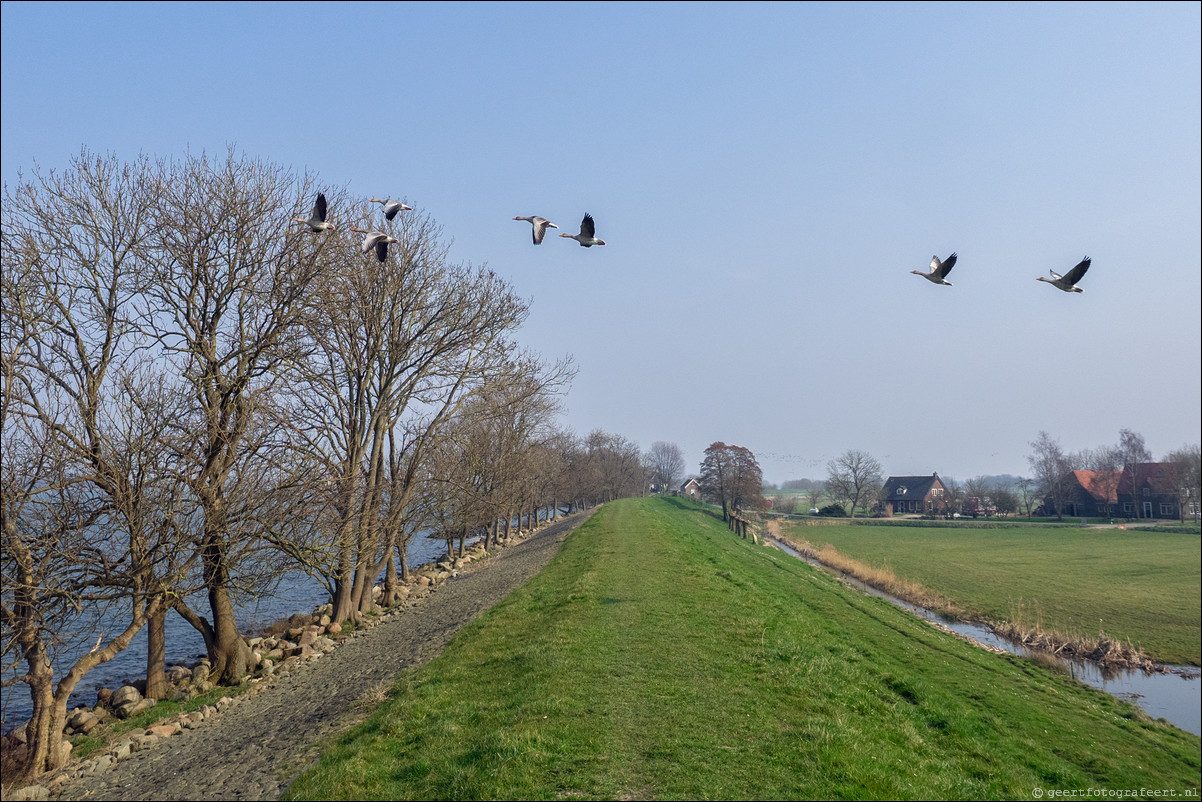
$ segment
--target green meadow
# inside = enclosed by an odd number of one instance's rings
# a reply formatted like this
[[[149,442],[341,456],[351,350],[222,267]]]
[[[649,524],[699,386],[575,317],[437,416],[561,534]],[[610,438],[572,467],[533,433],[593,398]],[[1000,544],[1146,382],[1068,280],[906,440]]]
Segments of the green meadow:
[[[288,799],[1013,799],[1053,790],[1154,788],[1197,793],[1200,771],[1200,738],[1144,716],[1138,709],[1022,659],[991,654],[947,636],[886,602],[858,593],[801,561],[736,537],[706,510],[674,499],[639,499],[608,503],[570,536],[543,572],[456,636],[440,657],[402,677],[367,721],[336,739],[318,763],[289,788]]]
[[[1131,642],[1162,663],[1199,665],[1202,659],[1202,541],[1197,534],[1158,531],[1048,527],[963,528],[951,526],[848,525],[812,526],[784,523],[783,534],[821,547],[829,543],[840,553],[931,589],[955,602],[963,617],[999,622],[1003,621],[1081,636],[1096,636],[1100,630],[1110,637]]]

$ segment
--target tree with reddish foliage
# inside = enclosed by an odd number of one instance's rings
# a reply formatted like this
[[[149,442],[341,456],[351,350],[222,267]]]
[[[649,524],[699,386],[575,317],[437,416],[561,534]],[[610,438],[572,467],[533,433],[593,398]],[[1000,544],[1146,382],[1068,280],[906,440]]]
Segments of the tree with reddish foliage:
[[[761,506],[763,502],[762,491],[762,472],[753,453],[745,447],[728,445],[717,440],[707,448],[701,466],[700,482],[704,496],[721,504],[723,511],[723,520],[727,520],[731,511]]]

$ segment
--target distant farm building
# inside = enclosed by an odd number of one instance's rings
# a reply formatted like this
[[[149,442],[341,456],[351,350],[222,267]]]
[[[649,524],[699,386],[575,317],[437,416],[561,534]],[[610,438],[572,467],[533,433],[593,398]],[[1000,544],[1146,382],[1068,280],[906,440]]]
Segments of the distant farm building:
[[[696,499],[700,499],[700,485],[696,479],[688,479],[680,488],[680,493],[691,498]]]
[[[1123,517],[1144,518],[1179,518],[1181,513],[1177,471],[1175,463],[1137,463],[1124,469],[1118,481],[1116,501]]]
[[[1115,514],[1117,507],[1117,493],[1122,472],[1109,470],[1075,470],[1066,475],[1063,481],[1064,491],[1062,514],[1072,517],[1108,517]],[[1050,496],[1044,499],[1044,510],[1054,510],[1054,500]]]
[[[946,489],[936,472],[929,476],[909,476],[889,477],[883,488],[884,513],[888,516],[911,513],[924,514],[943,509],[946,499]]]

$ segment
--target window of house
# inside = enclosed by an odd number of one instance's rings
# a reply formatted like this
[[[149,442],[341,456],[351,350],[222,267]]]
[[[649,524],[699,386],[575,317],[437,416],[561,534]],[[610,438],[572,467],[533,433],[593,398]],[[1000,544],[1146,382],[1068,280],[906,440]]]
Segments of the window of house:
[[[1151,495],[1151,491],[1149,487],[1146,487],[1142,488],[1142,494],[1144,497],[1148,497]]]
[[[1123,513],[1128,516],[1134,512],[1134,504],[1126,502],[1122,504]]]
[[[1170,503],[1160,503],[1160,516],[1172,516],[1175,514],[1174,505]]]

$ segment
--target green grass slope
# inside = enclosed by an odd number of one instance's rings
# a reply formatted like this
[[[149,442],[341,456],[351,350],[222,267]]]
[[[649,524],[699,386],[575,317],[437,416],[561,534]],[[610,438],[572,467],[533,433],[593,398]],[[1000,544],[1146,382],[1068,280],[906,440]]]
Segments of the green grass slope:
[[[291,799],[715,799],[1030,798],[1039,789],[1130,788],[1198,789],[1200,739],[1145,717],[1135,708],[1021,660],[996,656],[962,643],[878,599],[863,596],[795,559],[735,537],[708,513],[681,501],[653,499],[608,504],[568,538],[559,554],[540,575],[458,635],[439,658],[403,678],[369,720],[344,736],[287,793]]]

